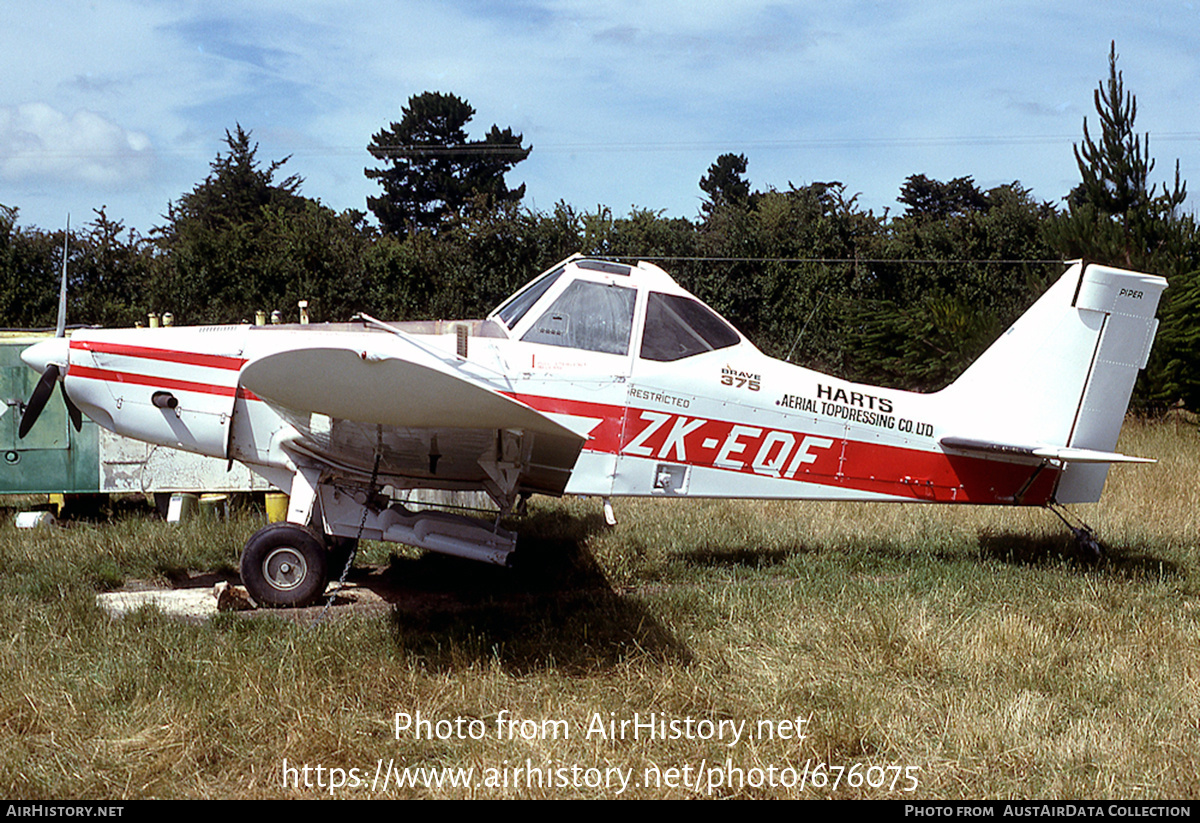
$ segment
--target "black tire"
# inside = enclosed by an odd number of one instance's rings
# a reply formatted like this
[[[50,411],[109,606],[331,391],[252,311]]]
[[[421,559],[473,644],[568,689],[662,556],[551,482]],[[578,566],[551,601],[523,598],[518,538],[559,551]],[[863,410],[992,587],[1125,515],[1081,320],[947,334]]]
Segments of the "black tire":
[[[328,582],[327,552],[321,535],[310,528],[292,523],[282,522],[268,525],[255,533],[247,542],[243,550],[240,564],[242,581],[250,595],[261,607],[297,607],[309,604],[323,593]]]

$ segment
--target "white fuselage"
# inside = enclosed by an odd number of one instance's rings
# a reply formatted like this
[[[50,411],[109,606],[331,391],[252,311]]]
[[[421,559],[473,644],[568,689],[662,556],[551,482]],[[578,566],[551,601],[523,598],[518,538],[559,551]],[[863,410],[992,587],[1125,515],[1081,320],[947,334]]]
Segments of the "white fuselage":
[[[936,438],[945,432],[938,397],[857,385],[766,357],[748,343],[694,355],[681,365],[496,338],[471,338],[468,360],[477,380],[588,437],[562,491],[569,494],[893,500],[1010,503],[1032,474],[1028,466],[945,455]],[[337,424],[319,414],[298,421],[238,385],[239,372],[247,362],[303,343],[350,346],[379,339],[383,332],[223,327],[81,332],[72,337],[68,383],[71,396],[87,415],[122,435],[203,454],[242,461],[285,489],[294,468],[293,444],[363,472],[370,469],[366,451],[322,440]],[[419,464],[408,479],[416,486],[468,487],[477,471],[448,472],[445,463],[440,476]],[[1022,502],[1043,503],[1052,488],[1052,471],[1026,492]],[[453,335],[423,337],[424,344],[454,356]],[[153,404],[155,392],[168,392],[177,402],[173,407]],[[452,455],[453,437],[442,437],[441,451]]]
[[[636,267],[571,258],[514,295],[463,341],[453,334],[413,335],[372,321],[360,326],[209,327],[77,332],[71,339],[66,384],[70,397],[96,422],[128,437],[243,462],[283,489],[302,465],[317,475],[377,476],[395,488],[486,489],[507,505],[520,493],[876,500],[1037,505],[1056,498],[1095,499],[1099,495],[1134,380],[1153,339],[1155,306],[1165,281],[1151,276],[1077,264],[953,386],[929,395],[855,384],[767,357],[654,265]]]

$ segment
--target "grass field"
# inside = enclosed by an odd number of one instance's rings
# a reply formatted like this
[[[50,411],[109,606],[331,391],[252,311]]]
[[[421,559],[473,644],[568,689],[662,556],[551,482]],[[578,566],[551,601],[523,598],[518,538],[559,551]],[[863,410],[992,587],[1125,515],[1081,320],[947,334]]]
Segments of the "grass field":
[[[116,621],[95,607],[95,594],[135,579],[166,580],[187,570],[232,572],[254,518],[177,527],[134,513],[53,530],[17,531],[8,510],[0,536],[0,790],[7,798],[280,797],[772,797],[1154,799],[1200,798],[1200,441],[1193,423],[1127,423],[1120,449],[1161,459],[1157,465],[1115,467],[1101,504],[1077,509],[1100,533],[1108,558],[1095,566],[1078,561],[1063,526],[1045,510],[707,501],[616,501],[619,526],[605,528],[598,500],[534,500],[520,528],[522,567],[510,571],[398,550],[389,565],[411,595],[386,616],[338,615],[310,628],[276,613],[234,613],[204,623],[171,619],[150,608]],[[383,565],[396,547],[372,545],[365,560]]]

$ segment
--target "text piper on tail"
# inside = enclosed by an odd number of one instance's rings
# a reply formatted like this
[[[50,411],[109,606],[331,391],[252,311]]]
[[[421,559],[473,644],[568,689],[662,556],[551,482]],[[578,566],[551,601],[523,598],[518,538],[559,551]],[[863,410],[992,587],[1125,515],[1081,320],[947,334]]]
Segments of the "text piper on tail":
[[[1077,262],[953,384],[938,393],[920,394],[851,383],[765,356],[723,319],[649,262],[630,265],[575,256],[537,277],[481,322],[454,324],[447,333],[429,334],[429,324],[385,324],[365,316],[343,325],[187,327],[82,331],[38,344],[22,355],[29,366],[62,382],[68,400],[101,425],[125,436],[244,463],[291,496],[288,520],[256,531],[242,551],[242,578],[254,599],[269,606],[306,604],[324,592],[334,554],[356,539],[388,540],[500,564],[508,562],[517,536],[491,523],[392,502],[410,489],[485,490],[505,512],[527,494],[671,497],[727,497],[1035,505],[1098,501],[1110,463],[1140,460],[1114,452],[1137,372],[1145,365],[1156,330],[1155,309],[1167,281],[1155,276]]]

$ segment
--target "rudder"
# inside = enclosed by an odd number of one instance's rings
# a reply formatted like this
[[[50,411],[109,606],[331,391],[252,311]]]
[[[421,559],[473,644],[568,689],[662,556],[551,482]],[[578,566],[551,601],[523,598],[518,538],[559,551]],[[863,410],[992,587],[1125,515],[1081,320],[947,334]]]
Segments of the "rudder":
[[[1092,312],[1103,315],[1104,319],[1090,373],[1067,446],[1074,448],[1114,451],[1138,372],[1146,366],[1158,326],[1155,313],[1167,281],[1161,277],[1092,264],[1086,267],[1080,289],[1074,305],[1081,313]],[[1059,503],[1094,502],[1099,499],[1109,468],[1108,463],[1068,464],[1058,484],[1055,496]]]

